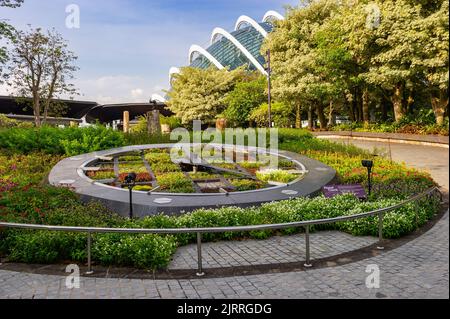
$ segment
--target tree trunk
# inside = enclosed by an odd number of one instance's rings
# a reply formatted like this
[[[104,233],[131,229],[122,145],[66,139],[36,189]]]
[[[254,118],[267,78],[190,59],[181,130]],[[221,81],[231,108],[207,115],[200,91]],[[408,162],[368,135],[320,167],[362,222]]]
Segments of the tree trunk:
[[[325,130],[327,127],[326,119],[324,114],[323,105],[321,103],[317,103],[317,105],[316,109],[317,113],[320,123],[320,129],[321,129]]]
[[[362,108],[363,118],[364,124],[369,124],[370,120],[369,99],[369,92],[367,88],[366,87],[363,91],[362,102]]]
[[[394,111],[395,121],[398,122],[403,118],[405,114],[403,106],[403,86],[400,82],[399,84],[397,84],[394,90],[394,92],[392,96],[392,100]]]
[[[358,122],[363,122],[363,114],[362,99],[360,90],[358,90],[357,100],[358,116]]]
[[[448,106],[448,100],[449,102],[447,91],[443,90],[439,90],[439,96],[437,97],[432,96],[431,98],[431,102],[437,125],[443,125],[444,123],[444,118],[446,110]]]
[[[409,93],[406,103],[406,114],[412,114],[414,110],[413,109],[413,105],[415,101],[414,98],[412,89]]]
[[[353,96],[352,107],[353,117],[352,121],[357,122],[359,121],[358,106],[358,97],[357,90],[355,90],[355,92]]]
[[[160,115],[159,110],[155,110],[147,113],[148,121],[148,132],[150,135],[155,134],[161,134],[161,128],[160,119]]]
[[[308,126],[309,130],[313,130],[313,111],[312,106],[309,106],[308,113]]]
[[[346,105],[349,111],[349,114],[351,122],[355,122],[355,117],[353,105],[354,103],[352,100],[352,103],[346,103]]]
[[[300,104],[297,104],[296,107],[296,118],[295,127],[298,129],[302,128],[301,117],[301,108]]]
[[[44,105],[44,109],[43,124],[45,124],[47,120],[49,108],[50,108],[51,101],[53,97],[53,93],[55,88],[56,83],[58,74],[57,73],[53,75],[53,77],[49,90],[47,98]]]
[[[328,127],[333,126],[336,124],[336,117],[334,111],[334,105],[333,101],[331,101],[329,107],[328,123]]]
[[[39,97],[37,93],[33,93],[33,109],[35,121],[36,128],[41,126],[40,109],[40,101]]]

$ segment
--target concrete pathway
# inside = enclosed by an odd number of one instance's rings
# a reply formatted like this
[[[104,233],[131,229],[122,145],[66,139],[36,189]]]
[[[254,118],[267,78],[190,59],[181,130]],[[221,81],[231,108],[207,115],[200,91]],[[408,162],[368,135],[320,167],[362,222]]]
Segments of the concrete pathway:
[[[278,236],[263,240],[227,241],[207,243],[202,244],[203,268],[208,269],[231,267],[274,264],[283,263],[304,262],[306,253],[305,248],[305,238],[304,233],[290,236]],[[342,232],[334,231],[325,231],[310,234],[311,249],[311,255],[313,259],[319,259],[334,256],[353,251],[370,246],[379,241],[374,237],[356,237]],[[197,247],[194,243],[186,246],[180,247],[175,254],[171,263],[168,268],[171,270],[180,269],[197,269]]]
[[[6,271],[0,271],[0,297],[5,298],[120,298],[231,298],[235,299],[258,298],[376,298],[449,298],[449,221],[448,213],[429,232],[397,249],[376,257],[343,266],[288,273],[208,279],[182,280],[158,280],[81,278],[80,289],[67,289],[66,284],[66,277],[39,275]],[[369,276],[375,271],[379,273],[379,288],[368,288],[366,282],[372,283]],[[376,279],[372,284],[377,284]]]

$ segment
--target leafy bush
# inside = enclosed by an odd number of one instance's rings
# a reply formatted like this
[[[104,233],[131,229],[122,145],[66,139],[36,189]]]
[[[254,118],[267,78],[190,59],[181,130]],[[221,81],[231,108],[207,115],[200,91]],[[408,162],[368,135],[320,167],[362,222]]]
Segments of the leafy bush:
[[[0,114],[0,128],[10,128],[14,127],[29,128],[33,127],[33,123],[29,122],[23,122],[8,118],[6,115],[2,114]]]
[[[45,231],[29,231],[25,232],[13,232],[16,234],[7,239],[11,243],[9,247],[9,259],[14,262],[37,263],[45,264],[65,260],[84,261],[86,257],[86,236],[78,233],[53,232]]]
[[[259,189],[264,188],[265,184],[259,181],[257,181],[249,179],[231,179],[230,182],[235,188],[236,186],[236,191],[247,191]]]
[[[128,153],[127,155],[123,155],[119,157],[119,162],[141,162],[142,160],[140,153],[136,152],[132,152],[134,153]]]
[[[273,181],[276,182],[285,183],[289,183],[295,180],[299,177],[299,175],[290,173],[286,171],[280,170],[269,170],[265,171],[260,171],[256,172],[256,176],[261,180],[265,182]]]
[[[172,163],[171,157],[169,153],[163,152],[155,151],[153,152],[149,152],[145,155],[145,159],[147,160],[149,164],[160,163]]]
[[[169,117],[163,116],[161,116],[160,119],[161,124],[164,125],[169,125],[170,129],[173,130],[177,128],[182,127],[182,124],[180,119],[174,116]]]
[[[135,173],[147,173],[148,171],[146,167],[145,167],[143,163],[137,163],[133,164],[129,163],[120,163],[119,166],[119,174],[130,173],[134,172]]]
[[[117,147],[125,145],[125,140],[122,133],[108,129],[100,125],[84,128],[57,128],[46,126],[39,128],[20,128],[16,127],[0,131],[0,148],[6,149],[24,154],[28,154],[34,152],[42,152],[48,154],[63,154],[71,156],[96,151]]]
[[[196,180],[202,180],[215,179],[219,177],[218,175],[206,172],[199,172],[193,173],[195,172],[190,172],[188,173],[191,178],[191,179]]]
[[[160,186],[161,191],[173,193],[193,193],[194,191],[191,180],[186,177],[183,173],[179,172],[169,173],[161,174],[157,176],[158,183]]]
[[[87,176],[93,180],[101,180],[114,179],[116,176],[114,171],[112,170],[102,170],[98,171],[91,171],[87,172]]]
[[[279,102],[274,102],[271,109],[272,120],[275,124],[275,127],[289,127],[295,123],[295,116],[293,116],[292,109],[291,107],[283,103]],[[268,121],[268,104],[264,103],[259,107],[253,110],[250,115],[249,119],[254,122],[260,127],[267,127]]]
[[[66,155],[70,156],[118,147],[125,145],[125,139],[121,133],[104,127],[104,126],[99,125],[91,127],[83,128],[72,128],[73,133],[69,131],[68,136],[61,141]]]
[[[92,251],[93,258],[104,265],[111,265],[134,266],[139,268],[154,269],[166,267],[169,263],[177,247],[177,242],[172,236],[159,236],[151,234],[145,235],[104,234],[94,236]]]

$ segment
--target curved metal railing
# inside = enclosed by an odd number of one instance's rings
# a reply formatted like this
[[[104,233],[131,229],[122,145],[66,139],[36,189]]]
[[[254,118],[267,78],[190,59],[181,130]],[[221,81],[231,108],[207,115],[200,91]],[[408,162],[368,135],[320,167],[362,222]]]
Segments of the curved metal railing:
[[[197,276],[204,276],[202,261],[202,234],[209,233],[242,232],[246,232],[262,230],[277,230],[289,228],[296,228],[305,227],[305,232],[306,258],[305,267],[312,267],[310,252],[310,227],[315,225],[330,224],[374,216],[379,216],[378,234],[379,240],[378,249],[383,250],[383,222],[384,214],[394,210],[400,208],[409,203],[415,202],[425,197],[437,192],[442,203],[443,196],[438,187],[433,187],[424,192],[392,206],[364,213],[325,219],[304,221],[280,224],[274,224],[243,226],[204,228],[185,228],[163,229],[125,228],[105,228],[87,227],[57,226],[26,224],[10,223],[0,222],[0,227],[20,229],[71,232],[76,232],[87,233],[87,256],[88,270],[86,274],[93,274],[91,255],[92,234],[101,233],[147,234],[197,234],[197,242],[198,264]]]

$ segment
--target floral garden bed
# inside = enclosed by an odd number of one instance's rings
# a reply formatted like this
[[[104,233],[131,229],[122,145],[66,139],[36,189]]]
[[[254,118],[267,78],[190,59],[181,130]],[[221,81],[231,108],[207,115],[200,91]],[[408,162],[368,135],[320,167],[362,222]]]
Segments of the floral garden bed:
[[[43,153],[14,154],[6,149],[0,154],[0,220],[9,222],[74,226],[107,227],[167,228],[236,226],[262,224],[282,223],[314,219],[320,219],[355,214],[393,205],[414,194],[419,193],[435,185],[429,175],[381,158],[375,158],[374,177],[374,191],[370,199],[363,202],[350,195],[339,196],[331,199],[322,197],[297,199],[266,204],[256,208],[244,208],[230,207],[213,210],[200,210],[177,217],[155,216],[137,220],[125,219],[106,209],[99,203],[82,204],[72,190],[50,187],[45,182],[45,176],[54,165],[62,159],[62,155],[50,155]],[[169,262],[177,247],[196,241],[195,235],[179,235],[175,236],[101,234],[93,236],[93,262],[106,265],[124,265],[142,268],[164,268]],[[0,253],[10,261],[33,263],[52,263],[65,260],[84,262],[86,258],[86,237],[82,234],[4,229],[0,231]],[[361,167],[361,161],[371,155],[359,149],[318,140],[303,131],[280,130],[280,148],[300,153],[323,162],[337,170],[340,183],[360,183],[366,186],[367,181],[366,170]],[[432,218],[439,208],[437,199],[430,198],[419,201],[418,206],[410,204],[385,215],[384,224],[384,234],[386,238],[396,238],[412,232]],[[355,235],[377,235],[377,218],[371,217],[353,221],[315,227],[311,230],[336,229]],[[168,188],[191,190],[192,181],[211,178],[211,172],[191,172],[188,178],[181,168],[179,172],[160,173],[159,182]],[[262,239],[280,233],[272,231],[255,231],[248,233],[205,234],[204,241],[250,238]],[[142,158],[142,154],[128,154],[118,160],[124,163],[122,174],[126,174]],[[154,155],[150,152],[144,155],[149,164],[167,160],[167,156],[155,151]],[[113,169],[110,163],[101,163],[101,176],[94,175],[99,178],[112,178]],[[261,186],[248,184],[229,175],[230,182],[239,190]],[[281,234],[291,234],[302,230],[297,229],[286,229]],[[258,169],[257,164],[248,164],[246,169]],[[148,176],[144,174],[143,179],[147,180]]]

